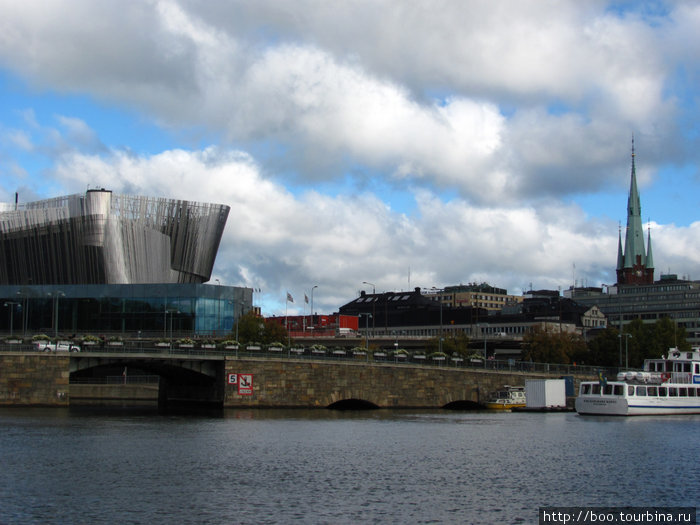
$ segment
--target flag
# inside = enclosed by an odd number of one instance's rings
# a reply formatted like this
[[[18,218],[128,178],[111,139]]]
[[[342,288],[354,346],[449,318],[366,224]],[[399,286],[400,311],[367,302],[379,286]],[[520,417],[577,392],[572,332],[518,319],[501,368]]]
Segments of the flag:
[[[309,302],[308,296],[305,293],[304,296],[304,300],[307,305]]]
[[[293,298],[289,292],[287,292],[287,301],[290,302],[294,302]]]
[[[603,370],[598,370],[598,377],[599,383],[601,388],[605,388],[607,385],[607,379],[604,374]]]

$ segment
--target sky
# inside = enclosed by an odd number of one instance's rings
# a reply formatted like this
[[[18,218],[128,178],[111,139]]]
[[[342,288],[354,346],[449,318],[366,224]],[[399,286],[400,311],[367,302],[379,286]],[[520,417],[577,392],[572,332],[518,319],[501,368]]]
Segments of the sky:
[[[312,292],[315,312],[331,313],[360,294],[486,282],[518,295],[529,289],[565,290],[573,285],[599,286],[614,283],[619,227],[625,228],[633,136],[644,226],[651,232],[656,272],[700,280],[699,164],[700,4],[693,1],[424,0],[290,1],[104,0],[0,0],[0,202],[31,201],[103,187],[121,193],[227,204],[231,209],[210,283],[255,288],[255,302],[266,315],[310,312]]]

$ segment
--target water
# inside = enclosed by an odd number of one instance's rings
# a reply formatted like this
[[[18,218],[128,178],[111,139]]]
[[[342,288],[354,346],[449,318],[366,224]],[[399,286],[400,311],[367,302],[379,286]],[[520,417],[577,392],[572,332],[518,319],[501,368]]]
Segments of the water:
[[[696,416],[621,418],[580,417],[575,414],[467,413],[441,411],[403,411],[335,412],[323,410],[232,410],[208,416],[80,412],[58,409],[1,409],[0,414],[0,522],[5,523],[348,523],[537,523],[539,506],[697,506],[700,469],[698,461],[700,418]]]

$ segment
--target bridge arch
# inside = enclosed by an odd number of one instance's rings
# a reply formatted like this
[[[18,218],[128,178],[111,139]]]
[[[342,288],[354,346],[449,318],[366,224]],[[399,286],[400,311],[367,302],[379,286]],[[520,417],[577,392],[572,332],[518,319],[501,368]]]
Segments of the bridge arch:
[[[157,395],[155,402],[161,407],[196,404],[223,407],[224,394],[223,373],[223,361],[180,359],[139,358],[131,356],[119,356],[101,357],[92,356],[71,358],[69,381],[72,385],[76,385],[75,390],[81,387],[81,393],[86,396],[86,385],[96,385],[113,384],[122,377],[126,386],[147,382],[157,385]],[[102,390],[93,388],[96,403]],[[112,390],[106,390],[112,395],[119,395]]]
[[[474,401],[468,400],[456,400],[458,401],[453,401],[446,404],[441,408],[451,410],[480,410],[485,409],[484,405]]]
[[[381,408],[376,404],[372,402],[362,399],[349,398],[351,399],[345,399],[334,402],[327,406],[328,409],[343,411],[344,410],[372,410]]]

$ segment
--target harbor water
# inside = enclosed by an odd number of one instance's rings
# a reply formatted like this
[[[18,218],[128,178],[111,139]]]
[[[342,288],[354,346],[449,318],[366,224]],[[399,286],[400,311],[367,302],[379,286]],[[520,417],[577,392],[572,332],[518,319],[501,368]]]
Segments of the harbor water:
[[[98,412],[61,409],[0,409],[0,523],[242,523],[475,523],[537,523],[539,506],[698,506],[700,467],[698,460],[700,416],[679,416],[627,418],[583,417],[573,413],[500,413],[433,411],[226,410],[206,415]]]

